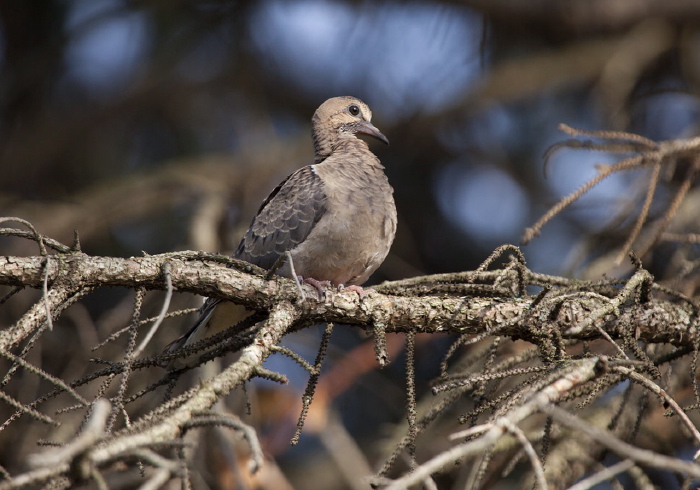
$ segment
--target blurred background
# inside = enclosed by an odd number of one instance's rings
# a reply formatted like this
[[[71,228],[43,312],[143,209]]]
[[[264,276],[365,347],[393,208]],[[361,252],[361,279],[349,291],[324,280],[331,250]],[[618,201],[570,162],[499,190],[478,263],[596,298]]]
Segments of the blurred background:
[[[577,128],[633,131],[653,139],[685,138],[697,135],[700,80],[700,4],[678,0],[576,0],[352,1],[36,0],[31,2],[0,0],[0,216],[17,216],[32,222],[39,232],[69,244],[78,230],[82,247],[88,254],[126,256],[192,249],[223,253],[234,249],[263,197],[287,174],[313,160],[309,118],[326,97],[353,94],[371,105],[374,124],[390,139],[390,147],[370,142],[394,186],[399,216],[399,230],[392,252],[371,283],[423,274],[474,269],[500,243],[519,243],[522,233],[555,202],[596,174],[595,165],[617,160],[604,152],[559,151],[545,169],[543,155],[549,146],[568,138],[556,128],[560,122]],[[544,228],[542,236],[523,248],[531,270],[576,276],[583,266],[624,240],[625,232],[608,227],[616,205],[626,205],[636,174],[612,176]],[[337,383],[329,405],[363,449],[371,466],[387,454],[379,444],[377,428],[400,422],[404,411],[403,367],[399,360],[382,372],[358,373],[347,386]],[[128,323],[131,302],[120,310],[119,301],[127,292],[99,291],[67,320],[86,346]],[[297,488],[350,488],[338,471],[325,471],[335,479],[314,487],[304,480],[320,460],[311,428],[304,444],[289,450],[287,430],[266,448]],[[438,338],[419,344],[419,372],[427,384],[445,347]],[[345,353],[366,344],[358,333],[335,331],[329,371],[340,365]],[[292,377],[291,399],[297,401],[307,375],[274,357],[270,365]],[[0,254],[35,255],[35,246],[26,240],[2,239]],[[289,342],[311,361],[318,336],[309,330]],[[178,300],[196,307],[200,300],[188,297]],[[165,331],[161,346],[178,335]],[[401,360],[400,340],[392,355]]]

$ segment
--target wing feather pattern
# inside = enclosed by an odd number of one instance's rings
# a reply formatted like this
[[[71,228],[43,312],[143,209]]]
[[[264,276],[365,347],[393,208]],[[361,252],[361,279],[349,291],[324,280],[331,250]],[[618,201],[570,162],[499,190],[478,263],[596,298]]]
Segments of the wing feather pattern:
[[[267,269],[273,266],[277,259],[287,251],[291,250],[305,240],[327,210],[327,197],[324,191],[323,183],[310,165],[296,171],[276,187],[263,203],[233,256]]]

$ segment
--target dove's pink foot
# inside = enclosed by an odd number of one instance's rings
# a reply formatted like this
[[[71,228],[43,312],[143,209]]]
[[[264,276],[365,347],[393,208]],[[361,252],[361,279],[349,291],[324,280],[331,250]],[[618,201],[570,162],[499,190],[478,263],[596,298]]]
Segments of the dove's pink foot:
[[[365,289],[360,286],[356,285],[352,285],[346,286],[341,284],[338,288],[340,290],[348,290],[355,291],[359,296],[362,301],[366,298],[367,294],[376,292],[377,291],[371,288]]]
[[[313,278],[303,278],[302,276],[298,276],[300,282],[308,284],[314,287],[318,291],[319,295],[322,300],[326,298],[324,287],[333,285],[329,280],[321,281],[317,280]]]

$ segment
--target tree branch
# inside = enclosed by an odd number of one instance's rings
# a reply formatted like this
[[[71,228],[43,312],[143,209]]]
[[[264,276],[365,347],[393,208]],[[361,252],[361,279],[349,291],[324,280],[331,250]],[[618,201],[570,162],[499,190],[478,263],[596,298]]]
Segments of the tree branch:
[[[239,268],[224,267],[210,262],[218,256],[187,252],[129,258],[94,257],[79,253],[52,256],[48,269],[50,304],[56,305],[70,297],[77,289],[104,286],[142,287],[163,290],[168,289],[162,273],[164,263],[169,262],[173,289],[234,301],[257,310],[270,310],[281,301],[291,302],[302,319],[311,322],[331,322],[369,327],[380,323],[389,332],[412,330],[417,333],[445,333],[477,334],[492,330],[514,338],[531,339],[531,327],[539,326],[540,320],[532,309],[533,297],[497,297],[393,296],[381,294],[371,294],[361,301],[353,291],[329,291],[324,301],[317,301],[312,293],[301,303],[293,281],[278,277],[265,281],[262,271],[254,274],[252,265],[230,260]],[[548,304],[558,303],[557,314],[553,319],[565,337],[581,339],[600,337],[599,328],[603,328],[614,338],[619,335],[617,324],[634,325],[639,339],[649,342],[660,342],[692,346],[693,309],[685,305],[656,298],[643,304],[610,300],[603,296],[577,296],[575,289],[578,281],[552,277],[552,283],[569,285],[565,293],[550,292]],[[45,257],[6,257],[0,257],[0,285],[42,287]],[[37,303],[18,323],[0,333],[0,349],[8,349],[20,342],[46,320],[44,303]],[[548,280],[547,276],[533,275],[528,283],[538,285]],[[378,291],[391,288],[391,282],[377,287]],[[582,284],[578,294],[584,294],[588,284]],[[594,321],[589,320],[593,311],[599,317]],[[493,277],[493,271],[486,271],[483,277]]]

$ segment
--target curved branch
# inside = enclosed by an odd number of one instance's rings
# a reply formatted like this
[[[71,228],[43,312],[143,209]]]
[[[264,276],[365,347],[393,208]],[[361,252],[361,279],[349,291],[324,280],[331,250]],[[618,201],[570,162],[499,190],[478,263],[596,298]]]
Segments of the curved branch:
[[[50,302],[53,306],[70,297],[77,289],[104,286],[144,287],[148,289],[167,290],[162,271],[164,262],[169,262],[172,285],[175,289],[233,301],[257,310],[271,310],[283,300],[294,304],[294,309],[302,320],[368,326],[381,323],[388,332],[402,332],[475,334],[498,329],[499,334],[518,338],[530,339],[530,328],[540,326],[541,320],[529,310],[533,305],[533,297],[492,298],[488,297],[398,296],[371,294],[361,301],[354,291],[328,291],[325,301],[317,301],[312,293],[302,302],[293,281],[278,276],[266,281],[262,274],[251,273],[253,266],[234,261],[242,270],[197,260],[217,257],[189,252],[130,258],[94,257],[79,253],[53,256],[48,267]],[[648,342],[660,342],[692,346],[693,320],[692,308],[656,298],[646,303],[611,301],[603,297],[578,297],[567,289],[566,297],[562,296],[555,321],[566,338],[598,338],[602,327],[613,337],[617,336],[616,324],[635,325],[639,338]],[[44,279],[44,257],[0,257],[0,285],[41,287]],[[45,321],[45,306],[38,302],[17,324],[0,332],[0,349],[10,349]],[[576,281],[554,277],[554,282],[576,286]],[[548,297],[550,302],[555,301],[556,295],[553,291]],[[591,312],[597,312],[595,321],[590,320]],[[492,277],[493,270],[484,273]]]

